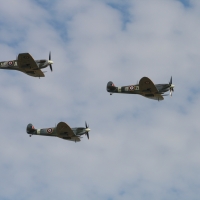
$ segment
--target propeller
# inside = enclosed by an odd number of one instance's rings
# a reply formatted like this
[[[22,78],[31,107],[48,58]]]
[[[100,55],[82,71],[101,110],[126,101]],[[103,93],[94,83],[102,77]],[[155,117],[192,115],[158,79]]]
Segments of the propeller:
[[[85,123],[86,131],[85,135],[86,133],[88,140],[89,138],[89,131],[90,131],[89,126],[86,121]]]
[[[169,88],[170,92],[170,96],[172,96],[172,92],[174,92],[174,85],[172,83],[172,76],[169,83],[170,87],[170,90]]]
[[[49,53],[49,61],[51,61],[51,50]],[[51,71],[53,71],[51,63],[52,63],[52,62],[49,64]]]
[[[174,90],[171,86],[170,89],[170,96],[172,96],[172,92],[174,92]]]

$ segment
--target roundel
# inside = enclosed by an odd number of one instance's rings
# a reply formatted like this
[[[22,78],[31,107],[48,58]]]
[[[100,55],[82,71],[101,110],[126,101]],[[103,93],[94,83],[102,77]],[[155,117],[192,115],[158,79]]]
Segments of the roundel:
[[[134,86],[132,84],[130,87],[129,85],[129,90],[134,90]]]
[[[13,65],[13,61],[9,61],[8,64],[9,65]]]
[[[53,129],[52,128],[48,128],[47,130],[47,134],[48,132],[49,134],[53,132]]]

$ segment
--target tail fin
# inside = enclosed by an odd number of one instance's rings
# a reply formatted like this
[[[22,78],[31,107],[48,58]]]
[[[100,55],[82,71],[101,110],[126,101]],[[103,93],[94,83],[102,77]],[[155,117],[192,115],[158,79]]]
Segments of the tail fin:
[[[35,132],[36,130],[32,124],[31,123],[27,125],[26,132],[29,134],[31,134]]]
[[[116,88],[116,87],[112,81],[109,81],[107,84],[107,91],[110,92],[114,91]]]

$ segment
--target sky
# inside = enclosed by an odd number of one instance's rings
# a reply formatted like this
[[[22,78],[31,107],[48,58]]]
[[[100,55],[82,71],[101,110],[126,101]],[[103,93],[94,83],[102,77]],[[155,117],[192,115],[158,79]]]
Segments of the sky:
[[[0,200],[24,200],[63,199],[130,200],[134,199],[141,200],[153,199],[166,200],[198,200],[200,195],[200,160],[199,156],[200,148],[200,126],[199,122],[200,92],[199,86],[200,82],[200,2],[196,0],[69,0],[49,1],[45,0],[0,0],[0,61],[14,60],[19,53],[28,52],[36,59],[47,59],[51,50],[53,63],[53,72],[46,68],[45,78],[38,79],[16,71],[0,70],[0,128]],[[173,97],[166,96],[164,101],[154,101],[138,95],[130,95],[114,94],[110,96],[106,89],[107,81],[113,81],[116,86],[122,86],[135,84],[144,76],[148,77],[156,84],[169,82],[171,75],[175,86]],[[58,138],[37,136],[29,137],[26,131],[27,124],[31,123],[37,128],[53,127],[61,121],[65,121],[70,127],[83,127],[86,120],[91,130],[89,141],[85,135],[80,143],[75,143]]]

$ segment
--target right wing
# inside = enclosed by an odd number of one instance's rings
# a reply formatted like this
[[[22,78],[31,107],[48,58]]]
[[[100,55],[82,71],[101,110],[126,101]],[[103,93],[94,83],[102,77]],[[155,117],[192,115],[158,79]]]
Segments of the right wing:
[[[39,69],[35,61],[29,53],[22,53],[18,55],[18,58],[17,63],[19,67],[19,70],[27,74],[28,75],[35,77],[44,77],[44,73]]]
[[[56,128],[57,136],[64,139],[72,141],[79,142],[80,140],[80,138],[76,136],[70,127],[64,122],[60,122],[60,124],[59,122]]]

